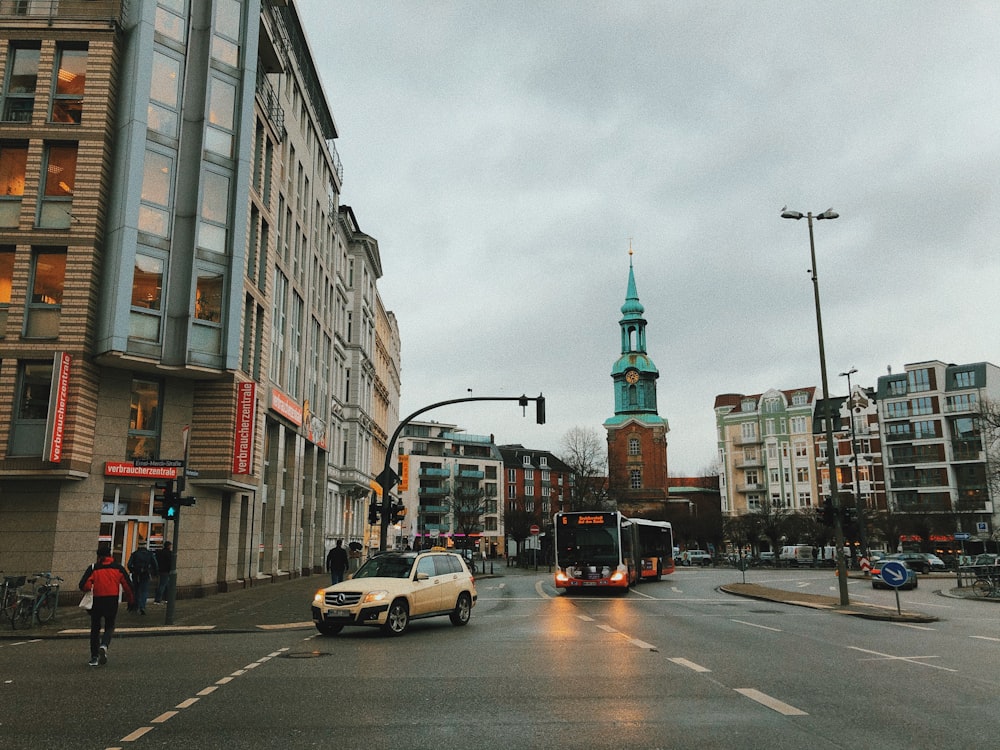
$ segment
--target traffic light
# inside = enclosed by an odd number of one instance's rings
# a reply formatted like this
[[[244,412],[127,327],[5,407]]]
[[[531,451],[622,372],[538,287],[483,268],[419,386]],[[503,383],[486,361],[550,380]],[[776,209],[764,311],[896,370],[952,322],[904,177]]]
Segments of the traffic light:
[[[546,419],[545,410],[545,399],[541,394],[536,400],[536,423],[540,425],[545,423]]]
[[[177,496],[174,480],[157,481],[154,485],[154,504],[153,511],[155,515],[166,518],[170,518],[175,517],[170,513],[174,508],[174,500]]]
[[[371,498],[369,509],[368,518],[369,525],[378,525],[380,518],[380,500],[377,493],[373,492]]]
[[[398,503],[394,503],[391,507],[391,523],[395,524],[400,522],[405,518],[406,512],[406,508],[401,501]]]
[[[835,515],[831,498],[826,498],[823,503],[822,512],[822,518],[821,522],[824,526],[831,527],[835,525]]]

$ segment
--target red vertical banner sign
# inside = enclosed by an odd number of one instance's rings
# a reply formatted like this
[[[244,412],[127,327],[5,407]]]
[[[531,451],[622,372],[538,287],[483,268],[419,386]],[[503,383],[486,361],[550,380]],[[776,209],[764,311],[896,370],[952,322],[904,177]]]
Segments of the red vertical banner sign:
[[[45,449],[43,460],[50,462],[57,463],[62,459],[69,386],[71,357],[67,352],[55,352],[53,359],[53,374],[51,384],[46,430],[44,443]]]
[[[232,473],[246,475],[251,474],[253,470],[253,461],[256,409],[256,382],[239,382],[237,386],[234,445]]]

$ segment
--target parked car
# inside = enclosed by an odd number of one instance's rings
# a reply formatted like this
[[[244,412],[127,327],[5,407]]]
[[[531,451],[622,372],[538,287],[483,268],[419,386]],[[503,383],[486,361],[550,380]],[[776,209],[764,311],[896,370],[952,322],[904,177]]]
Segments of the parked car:
[[[710,553],[704,550],[694,549],[692,550],[686,550],[681,553],[680,561],[683,566],[699,565],[704,567],[712,564],[712,557]]]
[[[414,619],[447,615],[455,626],[467,625],[477,598],[474,577],[459,554],[432,551],[390,552],[373,557],[361,566],[351,579],[316,591],[312,603],[312,618],[317,629],[322,635],[336,635],[346,626],[377,626],[390,635],[402,635]]]
[[[871,581],[873,589],[894,588],[885,583],[882,577],[882,568],[884,563],[888,561],[886,557],[873,564],[871,571]],[[917,577],[915,572],[904,560],[897,560],[903,564],[907,572],[907,579],[905,584],[899,588],[912,590],[918,587]]]
[[[773,564],[775,560],[775,556],[773,551],[763,551],[759,553],[759,559],[762,564]]]
[[[935,555],[930,553],[912,552],[902,552],[889,555],[886,559],[892,559],[904,561],[913,569],[918,572],[926,574],[932,571],[946,571],[947,568],[943,561]]]

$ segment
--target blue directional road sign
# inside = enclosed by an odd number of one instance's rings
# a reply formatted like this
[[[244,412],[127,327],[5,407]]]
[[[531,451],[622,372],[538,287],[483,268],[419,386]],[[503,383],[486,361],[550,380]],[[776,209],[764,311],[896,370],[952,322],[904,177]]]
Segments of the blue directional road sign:
[[[882,564],[881,571],[881,576],[884,583],[894,588],[898,588],[906,584],[908,579],[908,571],[904,563],[897,561],[887,561]]]

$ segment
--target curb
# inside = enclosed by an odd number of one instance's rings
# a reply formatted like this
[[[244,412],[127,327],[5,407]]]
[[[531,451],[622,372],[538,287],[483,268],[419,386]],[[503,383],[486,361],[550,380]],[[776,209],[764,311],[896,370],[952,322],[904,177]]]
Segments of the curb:
[[[715,589],[727,594],[758,600],[803,607],[872,620],[892,622],[925,623],[939,621],[939,617],[913,612],[898,612],[870,605],[852,605],[842,606],[834,597],[818,597],[811,601],[805,600],[794,592],[788,592],[756,586],[757,592],[741,591],[736,588],[747,584],[724,584]]]

